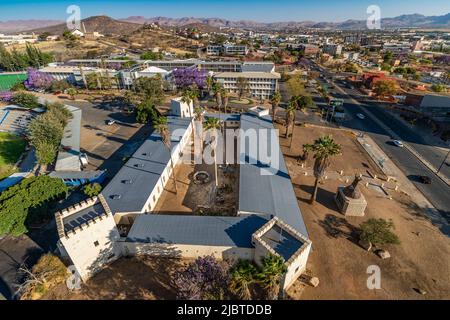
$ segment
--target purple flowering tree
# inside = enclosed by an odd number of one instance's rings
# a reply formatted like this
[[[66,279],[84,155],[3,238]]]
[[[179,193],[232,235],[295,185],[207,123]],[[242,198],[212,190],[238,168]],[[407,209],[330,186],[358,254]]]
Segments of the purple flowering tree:
[[[46,73],[42,72],[39,71],[33,68],[28,68],[27,73],[28,71],[28,77],[26,81],[24,83],[26,88],[29,89],[49,89],[51,86],[54,80],[52,76]]]
[[[9,91],[2,91],[4,92],[0,92],[0,101],[7,102],[11,102],[13,95],[13,93]]]
[[[180,69],[175,69],[173,72],[175,83],[178,88],[183,89],[192,86],[194,83],[199,89],[203,89],[206,85],[207,71],[203,70],[199,70],[196,68],[182,68]]]
[[[185,270],[176,272],[174,275],[173,280],[174,284],[177,289],[177,298],[184,300],[196,300],[219,299],[224,299],[229,281],[228,269],[224,264],[219,262],[212,256],[206,256],[198,258],[188,266]]]

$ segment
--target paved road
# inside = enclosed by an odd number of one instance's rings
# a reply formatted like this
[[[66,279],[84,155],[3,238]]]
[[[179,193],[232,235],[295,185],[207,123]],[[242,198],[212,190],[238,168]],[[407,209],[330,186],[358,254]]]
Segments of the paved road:
[[[441,213],[450,222],[450,187],[419,160],[406,149],[397,147],[391,143],[392,138],[372,117],[379,120],[393,131],[405,141],[406,141],[431,163],[436,166],[442,162],[444,156],[443,151],[433,146],[427,145],[420,136],[384,110],[374,102],[369,102],[360,95],[358,91],[340,87],[347,95],[342,95],[337,89],[335,96],[341,96],[344,100],[344,107],[346,114],[346,120],[340,124],[345,127],[368,133],[383,150],[428,199]],[[414,180],[416,176],[425,174],[430,177],[432,181],[431,185],[426,185]],[[366,119],[360,120],[355,116],[359,113],[366,114]],[[450,175],[450,169],[445,166],[445,173]],[[331,76],[330,72],[324,71],[325,76]]]

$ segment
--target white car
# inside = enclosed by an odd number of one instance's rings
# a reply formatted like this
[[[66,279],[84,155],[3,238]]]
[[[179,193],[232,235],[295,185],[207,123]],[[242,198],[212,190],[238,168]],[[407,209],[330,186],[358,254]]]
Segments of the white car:
[[[403,141],[397,140],[393,140],[392,142],[398,147],[403,148],[404,146],[405,145],[401,142]]]
[[[366,118],[364,114],[359,113],[355,115],[357,116],[355,117],[357,117],[362,120],[364,120]]]
[[[115,124],[116,121],[115,120],[111,120],[111,119],[107,121],[107,125],[110,126],[114,124]]]

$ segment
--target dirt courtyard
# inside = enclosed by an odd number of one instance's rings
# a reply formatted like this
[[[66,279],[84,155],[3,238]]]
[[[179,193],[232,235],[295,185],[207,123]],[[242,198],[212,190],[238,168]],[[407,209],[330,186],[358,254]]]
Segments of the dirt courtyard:
[[[351,134],[343,131],[317,127],[302,127],[296,126],[292,150],[286,147],[282,147],[298,200],[313,246],[308,262],[308,270],[321,281],[317,288],[306,287],[298,280],[288,292],[295,299],[450,299],[450,239],[441,233],[438,228],[431,224],[422,210],[414,205],[408,196],[400,192],[392,192],[392,200],[375,188],[361,186],[361,190],[369,204],[364,217],[345,217],[337,211],[334,196],[338,186],[347,185],[343,181],[328,179],[319,185],[317,202],[311,206],[308,201],[313,188],[314,176],[303,176],[303,170],[294,157],[301,154],[301,146],[305,143],[311,143],[321,135],[331,134],[336,141],[343,146],[343,154],[333,159],[329,171],[343,170],[348,175],[377,170]],[[401,245],[382,246],[392,255],[390,259],[382,260],[372,252],[368,252],[357,245],[357,236],[360,224],[370,218],[392,219],[395,226],[395,233],[400,237]],[[367,269],[371,265],[378,265],[381,270],[381,290],[369,290],[366,285],[368,276]],[[281,137],[281,145],[288,145],[289,141]],[[314,161],[310,159],[306,167],[311,167]],[[419,294],[418,289],[426,291],[426,295]]]

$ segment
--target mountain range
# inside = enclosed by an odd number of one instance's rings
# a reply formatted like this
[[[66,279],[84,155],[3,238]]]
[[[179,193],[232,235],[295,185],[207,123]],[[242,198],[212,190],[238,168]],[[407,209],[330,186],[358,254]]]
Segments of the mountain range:
[[[290,21],[282,22],[273,22],[267,23],[248,20],[243,20],[235,21],[218,18],[202,18],[186,17],[180,18],[158,17],[147,18],[142,16],[133,16],[122,19],[114,19],[104,16],[97,16],[84,19],[86,27],[90,31],[96,31],[104,33],[116,33],[125,34],[130,31],[135,30],[137,26],[146,23],[157,23],[163,27],[180,27],[194,25],[202,25],[217,28],[221,28],[225,27],[230,28],[260,30],[292,30],[306,28],[351,30],[366,29],[366,20],[348,20],[341,22]],[[439,16],[426,16],[419,14],[402,15],[397,17],[380,19],[382,28],[426,28],[430,29],[439,28],[443,28],[450,29],[450,13]],[[33,31],[40,32],[46,31],[52,33],[60,33],[65,24],[61,21],[57,20],[11,20],[9,21],[0,22],[0,33],[14,33],[24,31]],[[112,26],[112,30],[107,28]]]

